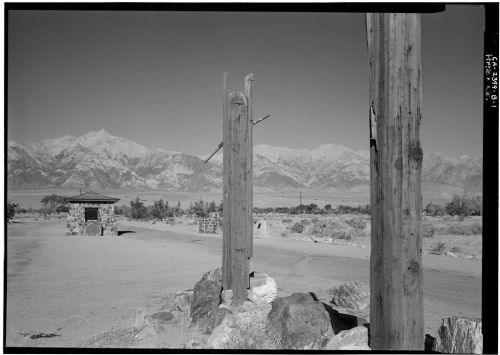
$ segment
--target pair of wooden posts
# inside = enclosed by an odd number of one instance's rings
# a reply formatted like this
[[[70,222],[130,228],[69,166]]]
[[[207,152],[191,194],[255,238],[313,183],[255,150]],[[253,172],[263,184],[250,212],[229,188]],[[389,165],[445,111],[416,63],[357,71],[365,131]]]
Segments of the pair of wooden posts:
[[[420,14],[390,14],[366,14],[367,35],[370,75],[370,95],[369,106],[370,126],[371,234],[370,285],[370,347],[374,350],[424,350],[423,294],[422,261],[420,225],[421,219],[421,178],[422,152],[419,139],[419,130],[421,115]],[[252,255],[252,90],[253,74],[248,75],[245,79],[245,93],[228,93],[226,73],[224,79],[224,173],[223,288],[233,290],[233,304],[240,304],[246,299],[249,280],[249,259]]]

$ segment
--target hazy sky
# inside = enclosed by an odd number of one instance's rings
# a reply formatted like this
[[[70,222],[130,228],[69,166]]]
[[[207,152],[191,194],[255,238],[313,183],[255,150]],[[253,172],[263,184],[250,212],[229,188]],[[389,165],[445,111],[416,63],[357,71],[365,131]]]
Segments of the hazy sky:
[[[368,67],[364,13],[265,13],[70,11],[10,11],[9,15],[8,42],[8,139],[23,143],[69,135],[78,136],[92,130],[105,129],[114,135],[128,138],[151,148],[161,148],[199,155],[211,153],[222,138],[222,72],[230,72],[229,89],[243,91],[243,77],[250,72],[255,74],[254,108],[255,118],[271,113],[271,117],[254,129],[254,143],[311,149],[325,143],[342,144],[356,150],[369,149],[368,114]],[[463,154],[482,155],[482,69],[484,10],[478,5],[446,5],[446,12],[422,15],[423,111],[421,137],[424,153],[438,151],[450,157],[458,157]]]

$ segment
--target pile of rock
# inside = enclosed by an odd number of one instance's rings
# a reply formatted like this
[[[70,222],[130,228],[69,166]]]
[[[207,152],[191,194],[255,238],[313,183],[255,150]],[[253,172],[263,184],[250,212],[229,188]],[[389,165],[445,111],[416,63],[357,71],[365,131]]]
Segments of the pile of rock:
[[[178,303],[180,303],[179,309],[183,309],[190,314],[191,326],[199,329],[207,338],[202,341],[190,342],[190,347],[220,349],[309,349],[313,350],[326,349],[345,349],[364,350],[368,349],[368,328],[359,325],[366,321],[353,316],[340,314],[324,303],[317,300],[314,295],[306,293],[295,293],[287,297],[278,297],[276,281],[265,273],[254,272],[250,274],[250,287],[247,301],[241,306],[237,307],[231,304],[231,290],[222,290],[221,273],[220,268],[203,275],[202,279],[195,285],[190,308],[185,304],[190,298],[185,294],[180,294]]]
[[[442,323],[438,330],[436,338],[426,334],[426,350],[444,353],[458,353],[479,354],[483,354],[483,345],[482,322],[480,319],[471,319],[460,317],[444,317]]]
[[[363,311],[369,309],[370,299],[370,291],[368,286],[361,282],[355,281],[351,282],[347,282],[343,284],[338,287],[335,287],[331,290],[332,296],[331,304],[356,311]]]
[[[240,306],[232,305],[232,290],[223,290],[221,268],[203,274],[200,281],[195,284],[194,289],[176,293],[171,302],[152,313],[143,315],[140,326],[136,332],[136,338],[145,344],[166,345],[177,329],[182,329],[183,346],[192,349],[232,349],[309,350],[371,350],[369,346],[369,325],[364,318],[359,317],[356,312],[369,309],[369,288],[360,282],[350,282],[333,289],[331,304],[327,304],[318,300],[314,294],[297,292],[285,297],[278,297],[277,285],[274,279],[265,273],[254,272],[250,274],[250,287],[247,300]],[[481,321],[454,317],[444,318],[435,338],[426,334],[425,350],[447,353],[482,353],[482,334]],[[158,339],[163,336],[166,340],[162,342],[143,342],[148,339]]]
[[[220,213],[214,212],[210,214],[208,218],[203,218],[199,220],[199,233],[202,234],[215,234],[219,232],[220,217]]]

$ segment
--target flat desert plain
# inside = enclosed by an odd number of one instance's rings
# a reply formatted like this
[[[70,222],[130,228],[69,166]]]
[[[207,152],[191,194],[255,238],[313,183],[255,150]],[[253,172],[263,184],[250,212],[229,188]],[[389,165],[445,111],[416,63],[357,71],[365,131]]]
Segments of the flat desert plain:
[[[97,189],[93,191],[106,195],[115,197],[120,199],[116,206],[129,205],[129,202],[139,197],[143,201],[145,205],[152,205],[155,200],[163,199],[165,201],[169,201],[169,206],[176,206],[179,201],[183,209],[187,209],[190,204],[201,199],[206,202],[214,201],[218,204],[222,202],[223,197],[222,192],[188,192],[163,190],[159,189],[155,190],[133,189],[103,190]],[[315,192],[310,190],[302,192],[302,203],[307,204],[316,203],[319,207],[323,207],[327,204],[335,205],[340,204],[357,206],[369,203],[369,190],[364,189],[360,191],[341,192],[340,191],[327,193],[320,191]],[[8,198],[13,201],[20,204],[21,208],[33,208],[38,209],[42,206],[40,201],[43,197],[54,193],[66,197],[79,195],[80,191],[77,189],[61,188],[55,189],[17,189],[8,191]],[[280,207],[284,206],[289,207],[298,205],[300,201],[299,192],[262,192],[254,191],[253,200],[255,207]],[[83,193],[93,189],[84,189]]]
[[[129,347],[142,346],[133,342],[131,334],[139,315],[147,311],[147,306],[178,291],[192,288],[205,272],[221,265],[221,234],[211,236],[148,228],[144,225],[123,220],[117,225],[121,235],[114,237],[66,236],[66,222],[63,217],[46,220],[25,219],[8,226],[7,235],[6,346],[45,347],[76,347],[101,346]],[[328,290],[347,281],[369,282],[369,248],[319,243],[283,238],[254,238],[254,257],[251,261],[251,270],[265,272],[277,281],[279,296],[285,296],[295,291],[315,293],[320,300],[328,302]],[[443,255],[423,255],[425,332],[434,335],[443,317],[453,315],[481,318],[481,259],[450,258]],[[163,346],[176,348],[182,346],[184,339],[181,330],[172,330],[171,337]]]

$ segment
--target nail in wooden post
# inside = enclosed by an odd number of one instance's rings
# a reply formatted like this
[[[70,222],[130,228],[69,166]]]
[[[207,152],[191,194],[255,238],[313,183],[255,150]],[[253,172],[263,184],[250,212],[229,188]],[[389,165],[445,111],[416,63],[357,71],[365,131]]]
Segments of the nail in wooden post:
[[[422,260],[420,227],[421,221],[421,170],[423,153],[420,145],[419,130],[421,115],[421,66],[420,15],[416,14],[367,14],[366,18],[370,74],[370,110],[371,230],[370,291],[370,347],[374,350],[424,350],[423,290]]]
[[[224,192],[223,208],[224,223],[223,230],[223,286],[226,290],[231,289],[233,293],[232,305],[239,306],[247,299],[247,292],[249,273],[248,233],[249,181],[248,177],[249,167],[249,134],[248,105],[244,94],[240,92],[233,92],[225,96],[224,113],[223,156]],[[224,89],[226,93],[226,84]]]

